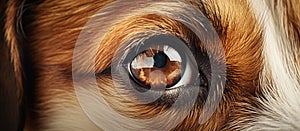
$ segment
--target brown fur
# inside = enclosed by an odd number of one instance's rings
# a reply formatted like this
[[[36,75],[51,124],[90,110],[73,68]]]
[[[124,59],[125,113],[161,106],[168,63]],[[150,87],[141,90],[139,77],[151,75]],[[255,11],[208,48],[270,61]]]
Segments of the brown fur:
[[[60,129],[64,128],[73,129],[78,129],[83,127],[90,127],[90,130],[98,129],[83,113],[76,98],[72,80],[72,60],[74,48],[77,39],[86,22],[100,9],[112,1],[100,0],[74,1],[72,0],[46,0],[39,3],[30,5],[25,9],[29,12],[21,18],[28,20],[24,26],[28,46],[26,48],[28,57],[26,60],[31,61],[31,67],[27,74],[33,77],[32,90],[32,94],[27,94],[29,102],[25,129],[30,130],[53,129]],[[205,9],[199,2],[188,0],[194,5],[207,14],[213,25],[217,30],[224,48],[227,68],[227,81],[222,100],[218,109],[208,121],[202,125],[198,125],[198,120],[201,110],[201,105],[195,106],[189,115],[174,129],[179,130],[221,130],[236,129],[234,122],[237,118],[252,116],[255,117],[251,107],[256,107],[256,100],[257,94],[260,94],[259,76],[262,66],[262,39],[261,30],[248,3],[243,0],[204,0]],[[201,43],[195,37],[193,33],[179,22],[165,17],[153,14],[141,14],[110,28],[110,32],[106,35],[97,53],[96,67],[95,71],[101,74],[97,78],[99,88],[113,107],[123,114],[131,117],[142,118],[147,118],[157,115],[168,108],[160,105],[138,105],[126,101],[119,97],[113,87],[112,81],[110,76],[101,72],[109,68],[111,60],[116,49],[122,41],[136,33],[148,29],[153,29],[173,34],[180,37],[188,43],[193,40],[198,42],[201,49]],[[16,27],[18,17],[9,17],[6,22],[5,26],[7,42],[9,44],[11,56],[15,74],[17,77],[18,87],[22,87],[21,59],[19,54]],[[5,14],[16,16],[18,10],[17,5],[14,1],[9,1],[9,5]],[[218,52],[217,48],[211,47],[206,50],[209,52]],[[77,69],[78,72],[85,73],[93,72],[93,70],[85,70]],[[298,38],[299,30],[295,30],[290,32]],[[293,28],[300,27],[295,21],[290,24]],[[289,18],[294,19],[300,18],[295,14],[291,14]],[[86,40],[92,45],[99,44],[92,40]],[[22,88],[18,88],[19,97],[22,97]],[[81,125],[77,125],[75,121],[80,121]],[[108,16],[112,19],[119,19],[112,16]],[[296,7],[289,8],[296,10]],[[83,61],[82,66],[86,66]]]
[[[23,92],[22,69],[21,58],[20,51],[21,53],[21,48],[18,42],[18,35],[21,35],[16,31],[20,31],[16,28],[18,28],[18,20],[17,20],[19,15],[18,14],[22,9],[22,5],[20,2],[11,0],[7,2],[8,7],[5,12],[7,16],[5,22],[5,27],[4,25],[5,33],[5,39],[10,50],[11,60],[12,64],[13,62],[13,67],[16,78],[17,88],[17,93],[20,104],[22,102]]]
[[[23,128],[23,100],[24,96],[23,85],[22,50],[22,46],[20,46],[23,37],[19,31],[19,25],[18,21],[22,7],[22,2],[18,1],[11,0],[9,1],[0,1],[0,11],[1,15],[0,20],[0,53],[1,51],[0,60],[1,60],[0,67],[0,73],[1,71],[0,78],[0,102],[2,106],[0,111],[0,115],[2,118],[0,121],[0,129],[11,130],[18,130]]]
[[[61,110],[70,106],[78,106],[77,100],[67,96],[74,95],[74,89],[71,82],[71,69],[73,48],[80,31],[92,14],[109,2],[97,1],[53,1],[45,1],[35,7],[29,8],[33,12],[28,17],[34,19],[25,27],[28,31],[28,39],[31,45],[29,48],[35,71],[36,69],[35,80],[36,82],[34,91],[35,93],[36,103],[32,108],[31,112],[35,114],[36,118],[32,118],[33,125],[38,125],[37,129],[48,127],[44,120],[51,119],[55,110]],[[202,125],[195,124],[198,117],[199,107],[194,109],[184,122],[176,127],[176,129],[227,129],[230,127],[229,122],[242,115],[248,115],[242,110],[248,106],[255,106],[254,98],[258,85],[258,76],[261,66],[260,53],[261,39],[260,30],[253,17],[247,3],[243,1],[233,0],[227,1],[205,1],[206,9],[214,25],[217,29],[224,47],[225,51],[228,69],[228,77],[225,94],[218,110],[209,121]],[[126,21],[113,29],[105,38],[104,45],[100,47],[97,62],[96,71],[100,72],[107,68],[113,55],[114,51],[118,45],[111,45],[111,43],[118,44],[124,37],[130,37],[131,33],[125,33],[133,25],[132,30],[136,31],[143,30],[146,28],[157,29],[174,34],[188,40],[189,39],[188,30],[184,28],[177,22],[159,16],[151,15],[147,15],[134,18]],[[140,117],[144,115],[149,116],[153,116],[164,107],[158,107],[154,108],[150,107],[136,106],[130,105],[130,110],[139,114],[126,114]],[[122,102],[121,98],[114,96],[114,90],[105,89],[108,93],[107,99],[118,103],[112,104],[123,108],[119,109],[125,113],[129,106]],[[110,77],[100,76],[100,86],[105,83],[111,86]],[[66,103],[54,102],[50,99],[61,99]],[[142,19],[144,21],[136,23]],[[249,15],[248,18],[243,16]],[[113,99],[120,99],[116,101]]]
[[[284,10],[285,17],[284,20],[287,23],[284,23],[285,27],[286,28],[288,33],[287,32],[288,37],[289,37],[293,38],[291,40],[292,44],[291,47],[292,49],[290,50],[296,50],[294,51],[299,53],[295,53],[293,57],[294,57],[296,64],[298,61],[298,68],[300,65],[300,49],[299,51],[300,47],[300,5],[298,1],[294,0],[288,1],[286,0],[281,2],[283,3],[285,9]],[[298,75],[298,78],[300,78],[300,75]],[[276,15],[275,13],[274,15]]]

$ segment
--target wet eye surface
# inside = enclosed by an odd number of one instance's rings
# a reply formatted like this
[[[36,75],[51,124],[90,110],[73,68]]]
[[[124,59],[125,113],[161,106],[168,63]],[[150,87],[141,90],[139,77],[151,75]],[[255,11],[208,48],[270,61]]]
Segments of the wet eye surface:
[[[189,98],[193,96],[191,93],[198,94],[197,103],[202,103],[206,100],[209,83],[208,85],[209,77],[205,76],[210,73],[209,62],[208,56],[201,52],[193,42],[193,44],[187,43],[179,37],[169,34],[158,34],[160,35],[155,35],[142,39],[136,38],[120,47],[115,54],[111,68],[113,81],[114,81],[115,88],[120,95],[127,100],[139,104],[171,106],[178,99],[184,97]]]
[[[171,47],[166,45],[161,45],[163,46],[159,46],[152,48],[150,48],[145,51],[142,52],[136,56],[130,64],[130,71],[132,79],[141,86],[145,88],[149,89],[152,87],[162,87],[171,88],[176,84],[178,83],[181,78],[182,73],[184,70],[182,64],[182,59],[180,55],[175,49]],[[162,47],[162,49],[159,48]]]
[[[209,66],[208,57],[201,52],[194,52],[197,46],[191,46],[194,44],[187,44],[181,39],[176,36],[171,35],[167,34],[161,35],[156,35],[149,38],[143,41],[136,43],[128,50],[124,48],[123,53],[117,53],[121,54],[120,58],[124,58],[126,59],[120,60],[128,75],[131,80],[131,86],[144,89],[163,89],[170,90],[175,89],[181,87],[186,87],[192,85],[199,85],[207,88],[208,84],[207,78],[202,70],[207,70],[203,67]]]

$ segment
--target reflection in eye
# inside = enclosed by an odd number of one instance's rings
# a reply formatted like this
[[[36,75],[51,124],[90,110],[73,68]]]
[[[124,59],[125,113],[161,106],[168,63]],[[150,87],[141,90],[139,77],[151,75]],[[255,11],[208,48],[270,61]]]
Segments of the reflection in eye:
[[[189,49],[193,47],[188,47],[182,40],[175,36],[169,35],[157,35],[150,38],[138,44],[129,51],[131,53],[125,53],[126,56],[124,62],[127,63],[127,71],[132,81],[137,85],[145,89],[149,89],[153,88],[155,90],[165,89],[167,90],[176,89],[180,87],[186,87],[194,84],[198,82],[205,87],[207,86],[207,81],[201,70],[198,70],[198,63],[192,59],[195,57]],[[201,56],[201,58],[205,64],[206,58]]]
[[[146,88],[150,89],[150,87],[163,87],[170,88],[176,84],[181,79],[182,71],[183,73],[182,64],[182,60],[180,54],[173,48],[166,45],[164,45],[162,50],[158,49],[155,49],[151,48],[138,54],[131,63],[130,66],[130,70],[133,76],[132,76],[135,81],[140,85],[141,85]]]
[[[190,98],[192,93],[198,94],[197,100],[199,104],[202,104],[205,100],[207,96],[207,90],[209,89],[208,80],[206,75],[210,72],[208,55],[200,50],[196,46],[197,41],[188,43],[179,37],[171,34],[158,34],[148,37],[132,37],[135,38],[121,45],[116,52],[112,61],[111,70],[112,77],[117,91],[127,100],[136,103],[156,106],[160,105],[161,107],[170,106],[179,98],[186,97]],[[185,104],[178,104],[183,106]]]

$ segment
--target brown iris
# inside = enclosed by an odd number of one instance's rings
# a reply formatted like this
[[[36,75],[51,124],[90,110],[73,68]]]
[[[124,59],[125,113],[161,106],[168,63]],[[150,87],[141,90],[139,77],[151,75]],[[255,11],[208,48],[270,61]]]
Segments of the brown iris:
[[[169,88],[175,85],[181,79],[182,69],[182,61],[180,56],[178,52],[174,49],[170,47],[167,46],[160,50],[158,49],[151,49],[151,48],[138,54],[131,63],[130,65],[130,69],[132,74],[132,77],[140,84],[144,87],[149,88],[151,87],[158,88],[164,87]]]

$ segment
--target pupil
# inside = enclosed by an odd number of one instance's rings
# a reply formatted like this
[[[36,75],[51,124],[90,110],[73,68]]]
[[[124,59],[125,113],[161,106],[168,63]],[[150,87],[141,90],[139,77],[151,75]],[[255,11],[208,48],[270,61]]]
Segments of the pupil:
[[[139,54],[131,61],[130,66],[130,74],[135,82],[139,85],[145,87],[146,89],[150,89],[152,87],[156,88],[163,87],[169,88],[173,86],[178,83],[181,78],[182,69],[181,62],[181,57],[179,53],[174,49],[166,46],[165,45],[163,49],[164,51],[156,49],[149,49],[144,51]]]
[[[161,52],[156,53],[153,58],[154,60],[154,66],[158,68],[160,68],[164,67],[167,63],[167,57],[168,57],[165,53],[160,51]]]

